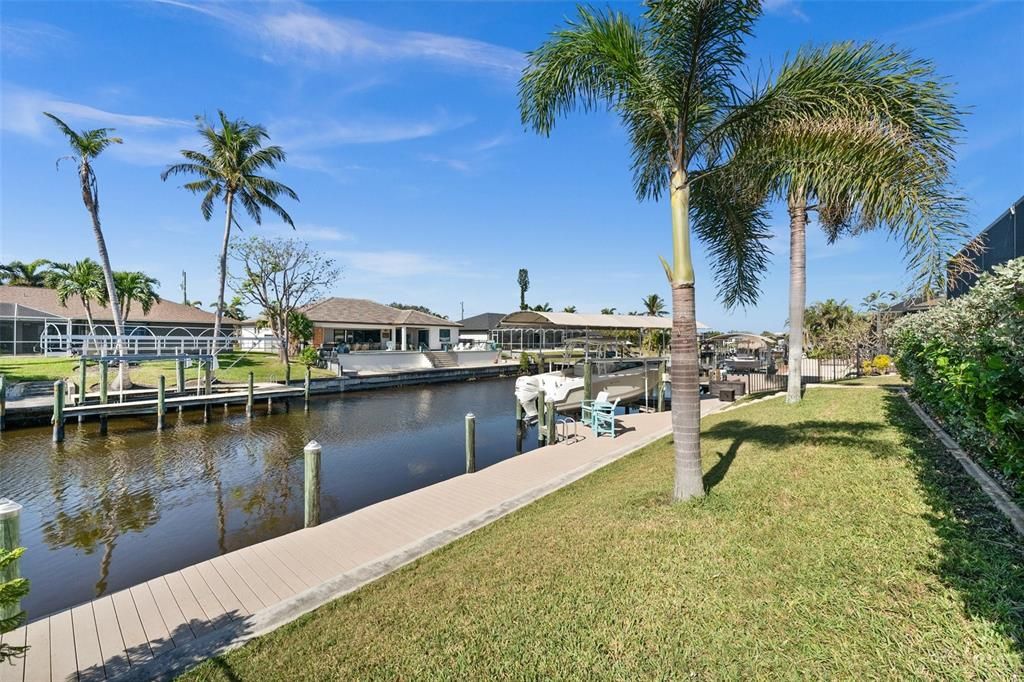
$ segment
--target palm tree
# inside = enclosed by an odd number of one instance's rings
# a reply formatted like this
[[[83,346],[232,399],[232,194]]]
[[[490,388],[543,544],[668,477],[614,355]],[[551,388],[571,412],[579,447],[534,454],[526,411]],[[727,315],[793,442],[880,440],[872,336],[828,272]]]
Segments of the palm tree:
[[[565,306],[562,311],[562,312],[571,313],[576,313],[578,308],[574,305],[568,305],[570,306]]]
[[[73,263],[53,263],[47,273],[47,285],[56,290],[58,301],[63,307],[69,298],[77,298],[81,303],[85,311],[90,337],[95,336],[95,326],[92,310],[93,302],[103,307],[108,302],[101,265],[89,258]]]
[[[552,312],[552,309],[549,303],[545,302],[544,304],[540,304],[533,306],[530,310],[538,312]]]
[[[778,123],[751,131],[733,162],[744,165],[743,176],[759,190],[786,201],[790,219],[790,301],[789,378],[787,402],[800,401],[803,313],[806,303],[806,229],[809,211],[816,211],[828,241],[882,227],[902,242],[919,287],[928,291],[943,286],[947,262],[966,237],[962,199],[956,196],[949,181],[957,132],[964,129],[947,84],[935,76],[933,64],[887,46],[844,43],[825,48],[803,50],[783,68],[761,97],[782,100],[777,93],[790,91],[795,84],[828,84],[833,96],[813,103],[781,104]]]
[[[664,300],[661,296],[655,293],[647,296],[642,299],[643,307],[644,305],[646,315],[660,317],[666,315],[667,313]]]
[[[50,261],[43,259],[37,259],[28,263],[16,260],[4,265],[0,265],[0,283],[14,286],[45,287],[47,273],[46,266],[50,265]]]
[[[156,289],[159,285],[159,281],[141,272],[127,271],[129,272],[115,272],[115,282],[122,308],[121,313],[123,320],[128,321],[132,303],[136,302],[140,304],[144,315],[149,313],[153,305],[161,301]]]
[[[121,138],[110,136],[112,128],[102,128],[75,132],[64,121],[50,113],[44,112],[67,138],[72,150],[70,160],[77,164],[83,202],[90,215],[106,289],[106,297],[111,309],[117,338],[116,347],[117,356],[123,354],[122,338],[124,334],[124,326],[120,311],[120,305],[99,216],[98,182],[91,162],[110,145],[123,143]],[[124,387],[127,381],[127,363],[121,362],[119,370],[119,385]]]
[[[816,163],[845,161],[852,178],[845,187],[835,179],[824,205],[836,225],[856,217],[877,216],[861,199],[863,192],[853,159],[889,159],[897,182],[925,172],[910,159],[900,129],[876,125],[865,109],[845,108],[859,115],[854,120],[834,115],[839,103],[850,104],[890,86],[886,79],[861,78],[865,59],[841,59],[824,52],[803,53],[789,76],[745,96],[735,84],[745,59],[744,43],[762,9],[758,0],[648,0],[642,22],[635,24],[622,14],[579,9],[578,17],[528,56],[528,64],[520,83],[520,108],[523,121],[541,134],[550,134],[557,117],[577,109],[608,108],[619,115],[631,140],[635,191],[640,200],[669,194],[673,237],[673,262],[661,261],[672,288],[672,411],[676,470],[674,500],[704,495],[700,457],[698,366],[691,228],[708,247],[721,300],[729,307],[754,303],[768,259],[765,201],[788,179],[781,167],[807,157],[800,171],[809,176]],[[924,198],[936,209],[949,205],[935,183]],[[927,102],[903,103],[901,112]],[[925,222],[912,229],[926,231]]]
[[[270,137],[263,126],[250,124],[241,119],[230,120],[221,110],[219,114],[220,129],[197,117],[199,132],[204,142],[205,151],[181,150],[186,162],[170,165],[161,175],[162,180],[178,175],[190,175],[199,178],[183,185],[186,190],[203,196],[200,207],[205,220],[210,220],[213,214],[215,200],[222,197],[226,209],[223,239],[219,265],[219,287],[215,315],[214,338],[219,338],[224,308],[224,296],[227,273],[227,257],[232,225],[238,224],[234,214],[235,199],[240,202],[248,215],[258,225],[262,223],[262,209],[267,209],[294,228],[294,222],[290,216],[276,201],[281,194],[297,201],[298,195],[288,186],[258,174],[266,170],[272,170],[287,157],[285,153],[278,145],[263,146]]]
[[[602,308],[600,312],[603,315],[612,315],[616,314],[616,309],[615,307],[612,307],[608,308]]]
[[[528,270],[525,268],[520,268],[518,272],[518,278],[517,278],[520,291],[520,310],[524,311],[529,309],[525,297],[526,293],[529,288],[530,284]]]

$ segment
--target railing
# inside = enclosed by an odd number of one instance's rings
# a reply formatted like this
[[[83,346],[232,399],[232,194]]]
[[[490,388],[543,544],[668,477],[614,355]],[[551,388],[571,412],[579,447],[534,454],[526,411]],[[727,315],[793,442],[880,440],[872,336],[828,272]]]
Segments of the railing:
[[[39,348],[44,355],[62,355],[85,354],[107,355],[116,354],[119,340],[123,354],[201,353],[211,354],[218,351],[233,349],[239,341],[236,337],[224,335],[217,338],[210,336],[171,336],[137,335],[116,336],[110,335],[88,335],[44,334],[40,337]]]
[[[757,371],[735,372],[722,371],[716,375],[710,372],[701,379],[715,385],[733,383],[744,385],[742,390],[737,391],[737,395],[784,391],[788,389],[788,374],[786,365],[782,364],[778,367],[772,366]],[[801,367],[801,384],[828,383],[859,375],[859,364],[856,357],[833,357],[829,358],[804,358]],[[716,391],[711,387],[712,395]]]

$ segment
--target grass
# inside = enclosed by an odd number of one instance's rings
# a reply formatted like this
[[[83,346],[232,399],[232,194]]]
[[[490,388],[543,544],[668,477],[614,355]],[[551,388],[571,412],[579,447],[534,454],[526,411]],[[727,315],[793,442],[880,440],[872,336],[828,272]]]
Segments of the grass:
[[[246,382],[249,370],[253,372],[256,381],[284,381],[284,364],[279,361],[276,354],[262,353],[220,353],[218,357],[220,369],[215,372],[215,380],[224,383]],[[6,375],[9,381],[51,381],[65,379],[78,383],[78,360],[74,358],[40,358],[6,357],[0,359],[0,374]],[[173,384],[176,364],[172,361],[155,361],[133,366],[130,371],[130,377],[134,385],[141,387],[156,387],[160,373],[166,377],[169,385]],[[99,386],[99,368],[94,364],[89,364],[87,378],[92,388]],[[291,361],[291,377],[296,380],[304,376],[305,366]],[[311,376],[318,378],[335,376],[332,372],[314,367]],[[186,372],[187,381],[195,382],[197,369],[195,365]]]
[[[820,388],[792,407],[776,399],[703,420],[703,446],[709,497],[696,503],[671,504],[672,450],[666,441],[650,446],[223,657],[208,660],[185,676],[186,680],[339,679],[795,679],[1015,679],[1024,667],[1024,543],[894,392]]]
[[[889,375],[865,376],[840,380],[837,383],[845,385],[864,386],[908,386],[907,382],[898,374],[887,374]]]

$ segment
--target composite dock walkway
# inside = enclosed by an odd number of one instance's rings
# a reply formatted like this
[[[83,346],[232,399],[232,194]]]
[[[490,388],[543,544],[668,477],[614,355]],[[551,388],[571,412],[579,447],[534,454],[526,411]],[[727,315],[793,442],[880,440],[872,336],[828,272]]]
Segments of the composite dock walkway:
[[[578,442],[564,442],[517,455],[472,474],[463,475],[375,504],[309,529],[300,530],[231,552],[34,621],[3,637],[6,643],[31,646],[24,658],[0,667],[0,682],[19,682],[122,679],[164,679],[218,651],[264,633],[496,519],[670,433],[670,413],[630,414],[617,419],[623,430],[617,438],[595,438],[583,427]],[[702,400],[702,415],[719,408],[719,401]]]

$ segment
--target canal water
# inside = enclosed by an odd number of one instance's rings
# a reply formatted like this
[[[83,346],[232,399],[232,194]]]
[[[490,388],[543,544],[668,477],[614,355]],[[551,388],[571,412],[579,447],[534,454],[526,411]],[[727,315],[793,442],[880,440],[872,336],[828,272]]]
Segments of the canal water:
[[[156,434],[153,417],[110,420],[108,437],[99,437],[97,422],[68,423],[65,443],[54,445],[49,428],[17,429],[0,434],[0,495],[22,503],[21,540],[27,551],[21,560],[22,574],[31,580],[31,593],[22,603],[31,620],[177,569],[302,527],[303,510],[303,446],[313,438],[323,445],[321,514],[327,520],[394,496],[464,473],[464,414],[475,413],[478,469],[516,455],[513,379],[495,380],[350,393],[312,401],[308,415],[295,400],[290,413],[261,411],[250,421],[235,407],[228,415],[215,408],[210,424],[202,425],[201,412],[168,413],[168,430]],[[524,451],[536,447],[536,429],[529,429],[522,441]]]

